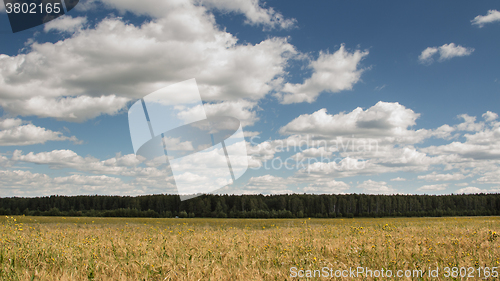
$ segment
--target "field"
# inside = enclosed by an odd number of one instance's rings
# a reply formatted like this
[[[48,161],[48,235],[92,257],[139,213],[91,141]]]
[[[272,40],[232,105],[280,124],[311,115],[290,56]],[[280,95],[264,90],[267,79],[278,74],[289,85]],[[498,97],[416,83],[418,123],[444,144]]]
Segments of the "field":
[[[491,281],[494,267],[500,267],[499,217],[415,218],[341,219],[174,219],[45,217],[2,216],[0,220],[0,280],[7,280],[285,280],[296,279],[290,275],[325,274],[324,267],[331,269],[329,277],[344,270],[360,267],[393,273],[393,280],[397,270],[422,270],[423,278],[402,278],[410,280],[444,280],[445,268],[450,267],[449,274],[460,274],[460,267],[464,267],[469,275],[478,278],[478,274],[487,274],[483,267],[488,267]],[[372,280],[376,278],[358,276],[357,278],[336,278],[356,280]],[[429,277],[430,270],[438,269],[439,278]]]

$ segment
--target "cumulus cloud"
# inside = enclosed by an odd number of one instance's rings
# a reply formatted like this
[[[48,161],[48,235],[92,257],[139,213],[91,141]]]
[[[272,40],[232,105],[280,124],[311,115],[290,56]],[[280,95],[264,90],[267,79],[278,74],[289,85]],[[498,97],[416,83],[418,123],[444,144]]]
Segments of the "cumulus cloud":
[[[439,60],[441,60],[441,61],[450,59],[454,57],[468,56],[469,55],[474,51],[474,48],[466,48],[459,45],[455,45],[454,43],[449,43],[451,44],[445,44],[440,47],[439,48],[439,52],[440,56]]]
[[[458,125],[454,126],[444,125],[436,129],[413,129],[419,114],[397,103],[390,103],[380,102],[365,110],[358,108],[348,113],[328,114],[324,108],[312,114],[300,115],[282,128],[280,132],[291,136],[280,140],[268,140],[261,143],[255,143],[255,139],[251,139],[252,144],[247,147],[253,161],[257,163],[255,167],[260,167],[265,162],[277,157],[281,157],[280,153],[292,151],[296,153],[280,162],[289,164],[294,163],[293,168],[297,170],[297,174],[310,180],[317,178],[338,178],[399,172],[420,172],[427,171],[435,165],[439,165],[453,160],[451,156],[437,154],[431,155],[413,145],[424,141],[432,137],[447,139],[452,138],[451,133],[458,130]]]
[[[434,63],[434,55],[439,53],[438,61],[441,62],[456,57],[469,56],[474,50],[474,48],[467,48],[460,45],[456,45],[453,43],[445,44],[439,47],[428,47],[420,54],[419,59],[420,63],[428,65]]]
[[[45,174],[39,173],[33,173],[29,171],[17,170],[0,171],[0,180],[4,183],[0,189],[5,196],[44,196],[56,194],[63,195],[90,194],[102,193],[104,187],[107,192],[111,191],[107,187],[115,185],[123,185],[122,181],[118,178],[104,176],[95,176],[75,175],[63,177],[51,177]]]
[[[406,179],[405,178],[397,177],[398,178],[394,178],[389,181],[406,181]]]
[[[23,116],[29,116],[34,115],[40,117],[52,117],[58,120],[77,122],[82,122],[86,120],[94,118],[102,114],[114,115],[120,112],[130,99],[113,95],[97,97],[91,97],[84,95],[74,97],[66,97],[54,98],[39,96],[32,97],[26,100],[5,101],[0,101],[3,108],[10,112]]]
[[[454,161],[456,162],[463,162],[467,161],[471,164],[470,160],[500,160],[500,143],[499,139],[500,135],[500,122],[491,121],[485,124],[484,122],[476,123],[475,121],[475,117],[468,118],[468,116],[464,116],[465,122],[456,126],[459,130],[474,132],[471,134],[467,133],[463,135],[466,141],[462,142],[456,141],[444,145],[427,147],[420,149],[424,152],[433,155],[446,155],[460,157]]]
[[[30,152],[25,154],[20,150],[15,150],[11,158],[12,161],[39,164],[48,166],[52,169],[72,169],[83,172],[87,172],[95,174],[102,174],[128,176],[143,177],[165,177],[167,174],[165,170],[161,170],[156,167],[140,167],[139,164],[143,163],[144,159],[137,157],[133,154],[124,155],[118,154],[112,158],[104,160],[100,160],[92,156],[83,157],[71,150],[56,150],[36,153]]]
[[[46,174],[40,173],[34,173],[30,171],[18,170],[0,170],[0,180],[3,184],[0,188],[0,193],[4,196],[21,196],[25,197],[57,195],[64,195],[68,196],[75,195],[88,195],[92,194],[113,195],[127,195],[132,196],[157,193],[174,193],[176,188],[169,185],[164,181],[161,187],[154,186],[151,181],[144,181],[136,179],[129,182],[125,182],[120,178],[103,175],[91,175],[75,174],[70,176],[52,177]]]
[[[3,168],[12,166],[12,161],[7,157],[3,155],[0,155],[0,167],[4,167]]]
[[[387,186],[387,183],[382,181],[379,182],[371,180],[367,180],[357,186],[357,188],[358,188],[362,189],[362,193],[369,194],[395,194],[396,190]]]
[[[0,120],[0,130],[12,129],[11,128],[22,126],[20,125],[23,124],[23,120],[16,118],[8,118]]]
[[[308,193],[321,194],[342,194],[346,192],[349,188],[348,184],[344,182],[326,178],[318,178],[314,180],[310,179],[313,181],[309,185],[303,188],[304,192]]]
[[[359,68],[359,64],[364,57],[368,55],[368,51],[363,51],[357,50],[351,53],[346,50],[343,44],[334,54],[320,52],[318,59],[310,62],[309,66],[312,70],[312,75],[301,84],[286,83],[278,96],[283,104],[287,104],[305,102],[311,102],[315,101],[318,95],[323,91],[335,93],[345,90],[350,90],[360,79],[361,75],[365,69]]]
[[[429,64],[433,62],[433,58],[432,57],[438,52],[438,48],[436,47],[428,47],[423,51],[419,57],[420,62],[423,63],[429,63]]]
[[[433,185],[424,185],[418,188],[417,190],[420,191],[441,191],[446,189],[448,185],[449,184],[435,184]]]
[[[76,17],[74,18],[68,15],[64,15],[64,16],[58,18],[54,20],[47,22],[44,26],[44,31],[47,32],[54,30],[60,32],[69,32],[71,33],[80,30],[87,21],[87,17]]]
[[[421,115],[398,103],[380,102],[375,105],[365,110],[359,107],[348,113],[342,112],[334,115],[328,114],[325,108],[319,110],[311,114],[303,114],[291,121],[280,129],[280,134],[310,134],[318,136],[337,137],[347,137],[354,136],[360,138],[382,138],[388,141],[403,143],[417,143],[431,136],[442,137],[447,137],[454,129],[448,126],[443,126],[435,130],[413,130],[409,127],[416,125],[416,119]]]
[[[208,103],[204,104],[205,111],[208,117],[221,116],[231,116],[237,118],[242,124],[242,126],[251,126],[255,124],[259,119],[254,109],[258,108],[257,103],[252,101],[244,100],[239,100],[235,101],[229,101],[217,103]]]
[[[397,103],[378,102],[377,104],[366,110],[359,107],[348,113],[342,112],[334,115],[328,114],[326,108],[321,109],[311,114],[302,114],[280,129],[280,133],[285,134],[318,134],[332,136],[346,136],[355,134],[360,135],[385,135],[393,129],[397,131],[405,130],[410,126],[416,125],[415,121],[420,115],[405,107]]]
[[[500,184],[500,173],[498,173],[498,170],[492,170],[494,171],[489,171],[481,175],[477,180],[478,183],[483,184]]]
[[[105,1],[106,6],[120,11],[153,17],[139,25],[130,24],[117,17],[107,17],[94,27],[83,28],[69,37],[56,43],[31,43],[29,52],[11,56],[0,54],[0,105],[13,115],[33,115],[41,117],[53,117],[61,120],[81,122],[103,114],[115,114],[121,111],[129,100],[139,98],[165,86],[196,77],[203,100],[216,102],[243,99],[256,100],[281,87],[287,64],[297,53],[293,45],[289,44],[286,38],[271,37],[257,44],[237,44],[238,38],[220,28],[215,22],[213,14],[205,7],[189,1],[141,1],[111,1]],[[255,121],[251,113],[247,113],[249,124]]]
[[[228,101],[207,103],[189,108],[189,110],[182,111],[178,117],[184,120],[188,120],[194,116],[199,116],[200,113],[204,111],[207,117],[226,116],[230,116],[238,119],[243,127],[247,126],[251,126],[255,124],[259,119],[256,112],[260,108],[257,106],[257,102],[243,99],[241,99],[234,101]]]
[[[468,187],[462,188],[457,190],[454,192],[452,193],[459,194],[467,194],[484,193],[488,193],[488,190],[481,189],[476,187],[472,187],[470,186]]]
[[[291,182],[287,179],[281,177],[270,175],[265,175],[257,177],[252,177],[245,186],[242,191],[243,194],[272,194],[295,193],[290,190],[288,186]]]
[[[462,131],[481,131],[484,127],[484,122],[482,122],[476,123],[476,117],[474,116],[470,116],[466,114],[462,114],[457,116],[459,118],[464,120],[465,121],[461,123],[457,125],[456,124],[456,129]],[[486,113],[482,115],[485,116]]]
[[[287,29],[293,27],[296,21],[293,19],[285,19],[283,15],[272,8],[263,8],[259,0],[199,0],[202,5],[225,12],[233,12],[245,15],[247,24],[254,25],[264,25],[264,30],[269,29],[278,28]]]
[[[473,20],[471,20],[472,25],[476,25],[480,28],[482,28],[485,24],[489,23],[498,22],[500,21],[500,12],[496,10],[489,10],[487,14],[488,15],[480,15],[476,16]]]
[[[194,151],[194,148],[191,141],[187,141],[181,142],[179,138],[164,137],[163,140],[166,146],[169,150],[188,151]]]
[[[66,195],[89,194],[108,194],[131,195],[154,194],[164,193],[177,194],[177,189],[170,168],[165,165],[153,165],[144,159],[133,154],[123,155],[119,153],[114,157],[105,160],[101,160],[91,156],[83,157],[70,150],[56,150],[36,153],[32,152],[25,154],[19,150],[15,150],[11,158],[0,157],[0,163],[7,167],[17,166],[22,167],[24,163],[30,163],[47,166],[51,169],[59,170],[63,173],[70,173],[74,175],[53,178],[47,175],[22,171],[6,170],[3,175],[7,179],[0,190],[4,194],[9,194],[23,196],[42,196],[54,194]],[[27,181],[23,184],[18,184],[17,179],[25,176]]]
[[[39,144],[43,144],[48,141],[72,141],[79,144],[79,140],[73,136],[69,137],[64,135],[62,132],[56,132],[40,127],[34,125],[17,118],[7,118],[0,121],[0,146],[21,146]]]
[[[316,158],[321,159],[328,158],[333,155],[333,151],[328,151],[325,147],[321,147],[315,148],[317,147],[312,147],[306,149],[301,152],[298,153],[293,156],[291,156],[297,160],[295,161],[300,161],[307,158]]]
[[[475,177],[474,184],[500,185],[500,123],[491,117],[497,114],[490,111],[483,116],[484,121],[477,121],[474,116],[460,115],[464,122],[451,126],[447,125],[446,131],[454,131],[465,140],[460,142],[455,139],[451,143],[435,146],[416,147],[411,144],[400,142],[409,139],[401,138],[388,138],[392,141],[383,141],[387,137],[380,133],[378,150],[372,151],[358,151],[356,146],[353,150],[351,144],[339,144],[337,135],[314,138],[306,134],[294,134],[282,140],[267,140],[261,143],[256,143],[257,135],[247,146],[250,156],[249,167],[261,167],[263,163],[277,157],[281,158],[283,154],[292,152],[290,158],[297,160],[292,167],[296,172],[293,176],[286,178],[270,175],[255,177],[240,189],[236,190],[230,186],[217,192],[234,193],[292,193],[291,186],[298,184],[302,185],[299,191],[315,193],[344,193],[349,191],[349,185],[336,179],[359,176],[369,176],[400,172],[429,172],[417,178],[421,180],[432,181],[452,181]],[[126,184],[135,187],[140,186],[145,190],[153,190],[144,187],[154,188],[159,191],[170,188],[174,188],[172,176],[164,169],[136,157],[132,154],[123,156],[119,155],[106,160],[100,160],[89,156],[83,157],[70,150],[58,150],[36,153],[32,152],[25,154],[17,150],[10,159],[4,156],[0,158],[0,165],[7,167],[24,163],[33,163],[48,166],[53,169],[70,169],[86,173],[122,176],[136,178]],[[389,120],[390,126],[377,126],[383,129],[396,124],[411,131],[406,125],[412,123],[417,113],[407,110],[405,114],[389,117],[380,113],[359,117],[353,124],[359,125],[358,120],[371,122],[380,118]],[[364,193],[383,194],[392,194],[398,192],[385,182],[371,179],[357,185]],[[208,175],[207,168],[215,163],[212,156],[222,152],[213,150],[213,154],[208,154],[197,160],[197,164],[187,161],[176,163],[185,170],[194,171],[201,170]],[[421,185],[416,191],[438,191],[445,190],[446,184]],[[23,122],[13,119],[0,122],[0,128],[10,128],[18,126]],[[413,142],[433,135],[436,130],[426,130],[425,137],[413,138]],[[401,176],[390,181],[402,181]],[[406,115],[413,116],[407,120],[402,116]],[[435,167],[445,172],[432,171]],[[365,127],[355,127],[363,132]],[[324,162],[318,161],[322,157],[326,157]],[[352,141],[357,139],[351,136],[348,140]],[[368,136],[364,136],[356,140],[361,140]],[[221,161],[220,165],[228,163]],[[370,119],[372,115],[377,117]]]
[[[452,181],[465,179],[467,177],[464,175],[459,173],[449,174],[438,174],[437,172],[433,172],[431,173],[426,175],[422,175],[418,176],[418,179],[422,179],[428,181]]]
[[[481,116],[488,122],[490,122],[497,119],[498,118],[498,114],[495,113],[490,111],[488,111]]]
[[[244,132],[244,136],[245,138],[249,138],[257,136],[261,133],[260,132],[248,131],[244,131],[243,134]]]
[[[292,150],[296,152],[290,157],[296,162],[296,176],[308,180],[339,178],[374,175],[399,172],[432,172],[418,178],[429,181],[443,181],[462,180],[469,177],[478,176],[478,183],[500,183],[500,178],[494,176],[500,169],[500,122],[496,122],[496,113],[490,112],[483,114],[484,121],[477,121],[475,116],[463,114],[458,116],[463,122],[451,126],[446,124],[436,129],[413,129],[419,114],[397,103],[378,102],[375,106],[365,110],[359,108],[347,113],[329,114],[323,109],[311,114],[302,114],[280,129],[280,133],[291,135],[284,140],[268,140],[259,144],[254,144],[247,150],[258,154],[251,156],[263,162],[278,157],[282,157],[280,153]],[[432,137],[441,138],[445,140],[456,140],[450,143],[437,146],[425,146],[425,141]],[[443,166],[446,172],[440,173],[432,169]],[[466,141],[457,141],[458,137],[463,137]],[[418,147],[412,145],[419,143]]]

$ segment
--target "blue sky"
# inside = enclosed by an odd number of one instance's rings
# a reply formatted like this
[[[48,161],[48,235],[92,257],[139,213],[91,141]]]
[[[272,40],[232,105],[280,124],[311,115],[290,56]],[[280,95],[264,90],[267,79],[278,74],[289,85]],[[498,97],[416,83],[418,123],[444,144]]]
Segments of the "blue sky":
[[[171,174],[136,158],[130,138],[127,110],[133,102],[162,87],[195,78],[209,116],[231,116],[240,119],[246,136],[249,170],[233,184],[221,189],[220,193],[301,193],[440,194],[500,191],[500,73],[497,68],[500,63],[500,4],[496,1],[467,2],[279,1],[221,0],[143,1],[115,0],[82,1],[67,16],[12,35],[5,10],[0,10],[0,162],[0,197],[91,194],[139,195],[176,192]],[[287,161],[296,164],[290,169],[271,165]],[[358,148],[363,143],[377,144],[369,150]],[[277,152],[275,147],[288,146],[292,151]],[[292,145],[303,140],[301,148]],[[355,143],[355,150],[345,148]]]

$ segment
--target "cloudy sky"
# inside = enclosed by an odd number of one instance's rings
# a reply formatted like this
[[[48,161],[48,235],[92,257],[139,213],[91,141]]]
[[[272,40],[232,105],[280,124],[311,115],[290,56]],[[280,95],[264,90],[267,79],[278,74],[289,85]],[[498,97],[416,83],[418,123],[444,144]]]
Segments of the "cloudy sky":
[[[243,176],[219,192],[226,193],[301,193],[434,194],[500,192],[500,3],[496,1],[467,2],[447,1],[407,2],[343,1],[179,0],[175,1],[87,0],[63,17],[41,26],[13,34],[4,7],[0,8],[0,197],[93,194],[139,195],[176,192],[170,171],[135,156],[129,131],[127,110],[135,101],[162,87],[195,78],[208,116],[231,116],[240,119],[246,137],[250,168]]]

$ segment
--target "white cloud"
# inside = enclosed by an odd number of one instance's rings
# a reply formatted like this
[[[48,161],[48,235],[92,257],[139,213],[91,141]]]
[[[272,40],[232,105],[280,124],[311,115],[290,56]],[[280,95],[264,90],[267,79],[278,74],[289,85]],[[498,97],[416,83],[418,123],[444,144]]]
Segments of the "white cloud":
[[[128,195],[132,196],[136,195],[166,193],[175,193],[175,189],[164,180],[159,188],[151,181],[141,181],[140,178],[127,183],[116,177],[112,177],[104,175],[86,175],[76,174],[69,176],[53,177],[40,173],[32,173],[31,171],[15,170],[0,170],[0,180],[3,184],[0,188],[0,193],[4,196],[21,196],[25,197],[57,195],[78,195],[89,194],[122,195],[120,196]]]
[[[281,140],[271,140],[256,144],[251,140],[253,145],[248,148],[249,153],[254,161],[268,161],[276,157],[283,151],[295,151],[294,155],[280,162],[294,163],[293,168],[298,170],[298,175],[311,179],[315,177],[336,178],[399,172],[417,172],[428,171],[432,166],[444,163],[447,156],[437,156],[431,157],[411,144],[420,143],[431,137],[450,138],[452,132],[458,130],[454,127],[445,125],[433,130],[422,129],[416,130],[410,128],[415,125],[419,114],[397,103],[388,103],[380,102],[370,108],[365,110],[358,108],[348,113],[341,113],[334,115],[327,114],[325,108],[310,115],[306,114],[300,116],[281,128],[280,133],[285,134],[291,134],[288,138]]]
[[[461,142],[455,141],[451,143],[439,146],[431,146],[420,149],[424,152],[433,155],[447,155],[460,157],[454,162],[462,162],[467,161],[472,164],[471,160],[489,160],[500,159],[500,122],[490,121],[487,123],[482,122],[476,123],[475,118],[467,115],[460,115],[464,118],[465,122],[461,123],[456,126],[458,130],[473,132],[473,134],[464,134],[465,142]]]
[[[296,84],[286,83],[278,96],[284,104],[307,102],[311,103],[316,100],[317,96],[324,91],[335,93],[344,90],[350,90],[359,80],[364,69],[360,69],[359,65],[362,59],[368,55],[368,51],[363,51],[357,50],[351,53],[347,51],[342,44],[340,49],[332,54],[320,52],[318,59],[310,62],[309,66],[313,72],[311,77],[307,79],[301,84]]]
[[[254,109],[258,108],[257,103],[255,102],[244,100],[239,100],[237,101],[229,101],[217,103],[208,103],[204,104],[205,111],[208,117],[221,116],[229,116],[237,118],[242,124],[242,126],[251,126],[259,120]]]
[[[419,57],[420,62],[428,64],[433,62],[433,58],[432,60],[433,55],[437,53],[438,52],[438,48],[436,47],[427,47],[421,54]]]
[[[472,187],[470,186],[468,187],[462,188],[457,190],[454,192],[453,193],[457,194],[461,194],[465,193],[466,194],[483,193],[488,193],[488,190],[481,189],[476,187]]]
[[[482,116],[485,120],[485,121],[490,122],[497,119],[498,118],[498,114],[495,113],[490,111],[485,112]]]
[[[36,153],[30,152],[24,155],[21,150],[16,150],[10,159],[0,156],[0,164],[9,167],[15,164],[33,163],[39,165],[45,165],[52,169],[73,173],[75,175],[51,178],[47,175],[21,171],[6,171],[4,175],[13,179],[3,183],[3,194],[16,194],[22,196],[32,196],[58,194],[65,195],[88,194],[108,194],[133,195],[167,193],[176,194],[177,190],[170,169],[164,165],[155,167],[149,166],[143,166],[144,162],[133,154],[123,155],[119,153],[114,157],[104,160],[100,160],[90,156],[82,157],[70,150],[58,150]],[[25,184],[18,184],[16,178],[25,176],[27,180]],[[72,169],[77,171],[68,171],[63,169]],[[89,176],[87,173],[98,174]],[[125,182],[122,178],[129,179]],[[119,177],[108,176],[113,175]]]
[[[180,138],[176,138],[164,137],[163,139],[166,145],[167,149],[171,150],[184,151],[194,151],[194,148],[191,141],[186,141],[182,142],[181,143]]]
[[[306,114],[298,117],[283,127],[280,132],[286,134],[299,134],[290,136],[287,140],[294,138],[301,138],[308,148],[314,147],[310,138],[323,139],[324,151],[338,152],[339,158],[317,164],[318,160],[306,163],[306,172],[321,175],[339,177],[345,177],[403,171],[408,172],[416,172],[427,171],[436,165],[444,165],[445,170],[460,169],[459,173],[439,174],[435,172],[419,178],[429,180],[459,180],[475,175],[482,175],[489,170],[498,171],[500,161],[500,123],[493,120],[488,122],[476,122],[476,118],[466,115],[459,115],[465,121],[455,126],[444,125],[434,130],[420,129],[415,131],[409,128],[414,125],[419,114],[396,103],[385,103],[381,102],[367,110],[357,109],[347,114],[341,113],[334,115],[328,115],[324,109],[310,115]],[[458,133],[453,137],[457,137],[464,132],[474,132],[464,134],[465,142],[455,141],[446,145],[415,148],[412,143],[421,143],[431,137],[450,139],[452,131]],[[274,157],[273,149],[279,141],[271,141],[268,150],[267,159]],[[374,144],[365,149],[363,144],[370,143]],[[490,112],[486,115],[495,117],[495,113]],[[302,154],[295,154],[296,157],[305,158]]]
[[[455,57],[467,56],[471,54],[474,50],[474,48],[466,48],[459,45],[455,45],[454,43],[449,43],[451,44],[445,44],[440,47],[439,48],[440,57],[439,60],[447,60],[452,58]]]
[[[481,28],[485,25],[484,24],[496,22],[500,21],[500,12],[496,10],[489,10],[486,16],[479,15],[477,16],[472,20],[471,21],[472,25],[478,25],[480,29]]]
[[[270,175],[264,175],[257,177],[252,177],[245,186],[242,190],[243,194],[270,194],[291,193],[295,193],[289,189],[288,184],[292,183],[287,179],[281,177]]]
[[[389,173],[400,172],[418,172],[427,171],[433,165],[441,163],[441,160],[437,157],[429,157],[424,153],[422,153],[411,147],[397,148],[394,147],[377,154],[369,155],[365,158],[356,158],[345,153],[347,155],[327,161],[319,162],[319,159],[312,159],[315,161],[304,161],[300,164],[305,165],[304,169],[297,171],[301,174],[308,174],[316,176],[331,177],[338,178]]]
[[[339,137],[349,137],[381,139],[389,142],[408,143],[415,143],[420,142],[426,138],[434,136],[443,138],[449,136],[454,129],[448,126],[443,126],[435,130],[412,130],[408,128],[416,124],[416,119],[421,115],[398,103],[380,102],[375,105],[365,110],[359,107],[348,113],[343,112],[333,115],[328,114],[325,108],[319,110],[311,114],[303,114],[296,118],[280,129],[280,134],[311,134],[316,136]]]
[[[196,78],[203,99],[209,101],[221,101],[245,99],[256,100],[281,87],[288,60],[298,52],[285,38],[271,37],[257,44],[237,44],[237,38],[222,29],[215,23],[214,16],[205,7],[194,4],[190,1],[136,1],[105,1],[108,6],[138,14],[153,16],[152,20],[137,26],[125,22],[120,18],[105,18],[93,28],[84,28],[70,37],[55,43],[32,43],[28,52],[12,56],[0,54],[0,106],[14,115],[35,115],[41,117],[52,117],[62,120],[80,122],[104,114],[117,114],[130,99],[139,98],[165,86],[188,79]],[[248,125],[256,120],[247,106]]]
[[[446,124],[434,130],[423,129],[415,130],[410,129],[415,124],[419,114],[396,103],[386,103],[382,102],[366,110],[357,109],[352,112],[329,115],[324,109],[309,115],[301,115],[282,128],[281,133],[292,134],[284,140],[267,140],[259,144],[252,140],[252,145],[247,148],[253,160],[262,162],[277,158],[282,158],[282,153],[295,152],[291,158],[297,160],[305,160],[302,164],[294,162],[297,169],[295,175],[287,179],[295,183],[307,183],[306,190],[324,192],[321,187],[333,179],[401,172],[429,172],[417,178],[429,181],[450,181],[461,180],[471,177],[477,177],[476,183],[500,185],[500,122],[496,121],[496,113],[490,112],[483,114],[484,121],[477,121],[475,117],[464,114],[457,116],[464,121],[452,126]],[[396,193],[396,191],[384,182],[367,181],[358,186],[367,192]],[[426,146],[424,141],[431,137],[456,140],[447,144],[436,146]],[[375,140],[378,145],[372,150],[358,150],[359,141]],[[447,185],[421,185],[419,191],[444,190]],[[317,159],[323,155],[331,157],[322,163]],[[432,171],[438,167],[446,172]],[[415,148],[412,143],[424,143]],[[455,141],[462,136],[466,141]],[[404,180],[398,177],[391,181]],[[279,159],[282,164],[286,159]],[[340,193],[345,190],[336,190]]]
[[[253,25],[263,25],[264,29],[279,28],[287,29],[293,27],[296,21],[293,19],[285,19],[283,15],[271,8],[266,9],[262,7],[259,0],[199,0],[203,5],[208,7],[217,9],[224,12],[234,12],[245,15],[246,19],[246,23]]]
[[[467,176],[458,173],[452,174],[439,174],[435,172],[433,172],[431,173],[426,175],[422,175],[418,176],[418,179],[422,179],[428,181],[452,181],[465,179]]]
[[[180,16],[187,11],[196,12],[216,9],[225,12],[230,12],[238,14],[243,14],[246,18],[246,23],[253,25],[263,25],[264,29],[279,28],[292,28],[296,20],[284,18],[282,14],[276,11],[272,8],[264,8],[265,4],[257,0],[190,0],[164,1],[160,2],[153,0],[143,0],[140,4],[132,0],[104,0],[101,2],[109,7],[117,9],[123,13],[127,11],[140,15],[147,15],[158,18],[162,17],[169,14],[180,14]],[[87,5],[83,5],[79,8],[86,9],[92,9],[96,7],[91,3],[87,3]],[[200,8],[194,11],[193,7]],[[99,2],[94,0],[90,2]]]
[[[280,133],[285,134],[304,133],[317,135],[340,136],[347,136],[355,134],[360,136],[386,135],[392,130],[398,133],[416,124],[415,120],[421,115],[397,103],[378,102],[377,104],[366,110],[359,107],[346,114],[344,112],[334,115],[328,114],[326,108],[321,109],[311,114],[305,114],[301,115],[280,129]]]
[[[58,18],[54,20],[50,21],[45,24],[44,25],[44,31],[47,32],[53,30],[61,32],[75,32],[81,29],[86,22],[87,22],[87,18],[85,17],[76,17],[74,18],[68,15],[64,15],[64,16]]]
[[[12,166],[12,161],[7,157],[3,155],[0,155],[0,167],[4,167],[3,168]]]
[[[439,52],[439,60],[440,62],[451,59],[451,58],[456,57],[469,56],[474,50],[474,48],[467,48],[460,45],[456,45],[453,43],[445,44],[439,47],[428,47],[420,54],[419,59],[420,63],[425,64],[430,64],[434,62],[433,56]]]
[[[480,177],[477,180],[478,183],[487,184],[500,184],[500,174],[498,170],[494,171],[490,171],[485,173]]]
[[[34,115],[40,117],[52,117],[60,120],[78,122],[82,122],[88,119],[91,119],[103,114],[115,115],[121,111],[130,99],[113,95],[97,97],[91,97],[83,95],[76,97],[48,98],[42,96],[38,96],[25,100],[18,100],[6,102],[0,101],[3,108],[10,112],[23,116],[27,116]]]
[[[79,143],[78,139],[73,136],[70,137],[64,136],[62,132],[56,132],[40,127],[34,125],[16,118],[9,118],[0,120],[0,146],[21,146],[39,144],[43,144],[48,141],[64,141],[69,140],[75,143]]]
[[[312,179],[310,180],[314,181],[304,188],[303,187],[304,192],[318,194],[342,194],[349,189],[349,185],[344,182],[340,181],[336,181],[332,179],[324,178],[319,178],[315,180]]]
[[[397,177],[398,178],[394,178],[389,181],[406,181],[406,179],[405,178]]]
[[[300,161],[307,158],[315,158],[319,160],[317,161],[321,161],[321,159],[330,158],[328,157],[332,156],[332,151],[327,151],[324,147],[314,148],[316,147],[312,147],[304,150],[291,157],[297,160],[295,161]]]
[[[33,153],[23,154],[21,150],[15,150],[11,159],[13,161],[39,164],[43,165],[47,165],[52,169],[63,169],[67,168],[79,171],[97,174],[104,174],[141,177],[166,177],[166,172],[153,167],[137,167],[143,162],[133,154],[123,155],[118,154],[112,158],[104,160],[100,160],[91,156],[83,157],[71,150],[55,150],[47,152]]]
[[[448,185],[449,184],[435,184],[433,185],[424,185],[418,188],[417,190],[420,191],[441,191],[446,189]]]
[[[259,143],[253,143],[261,138],[260,136],[256,136],[251,138],[251,144],[247,143],[247,153],[251,156],[249,165],[252,167],[260,167],[262,162],[268,160],[273,159],[275,153],[279,151],[278,144],[274,141],[266,141]]]
[[[0,130],[12,129],[11,128],[22,126],[23,122],[21,119],[15,118],[5,118],[7,119],[0,120]]]
[[[254,137],[260,135],[260,132],[246,131],[242,132],[244,133],[244,137],[247,138],[247,137],[249,138]]]
[[[484,128],[484,123],[482,122],[478,123],[474,122],[476,121],[476,117],[467,115],[468,114],[462,114],[456,117],[463,119],[464,119],[464,122],[457,125],[456,126],[457,130],[464,131],[480,131]],[[487,114],[486,112],[483,116]]]
[[[382,181],[378,182],[377,181],[367,180],[357,186],[357,188],[361,188],[363,190],[362,193],[369,194],[396,194],[396,190],[387,186],[387,183]]]
[[[200,112],[204,110],[207,117],[226,116],[230,116],[238,119],[243,127],[247,126],[251,126],[255,124],[259,119],[257,115],[255,110],[258,110],[257,102],[243,99],[235,101],[227,101],[215,103],[206,103],[202,106],[195,106],[190,108],[189,110],[183,111],[179,114],[179,118],[184,120],[188,120],[194,116],[199,116]]]
[[[91,194],[102,193],[103,190],[112,191],[106,187],[122,185],[121,179],[105,176],[94,176],[74,175],[66,177],[58,177],[52,178],[45,174],[33,173],[29,171],[17,170],[12,171],[11,170],[0,171],[0,179],[3,183],[0,189],[2,193],[7,196],[46,196],[55,194],[62,195]]]
[[[268,161],[276,157],[281,158],[282,151],[294,151],[292,158],[293,168],[297,169],[296,176],[310,180],[321,178],[339,178],[399,172],[422,172],[431,170],[429,174],[418,177],[429,181],[444,181],[459,180],[478,175],[481,183],[500,183],[500,179],[496,179],[491,176],[500,171],[500,123],[495,120],[496,113],[491,112],[484,114],[485,121],[476,122],[476,117],[464,114],[459,116],[464,122],[451,126],[446,124],[434,130],[423,129],[415,130],[411,129],[415,124],[419,114],[397,103],[388,103],[380,102],[368,109],[356,109],[349,113],[327,114],[325,109],[309,114],[301,115],[280,129],[281,134],[291,134],[288,138],[281,140],[270,140],[248,147],[253,160]],[[465,142],[456,141],[438,146],[412,145],[417,143],[421,144],[431,136],[448,140],[464,137]],[[437,173],[432,169],[443,166],[446,173]]]

